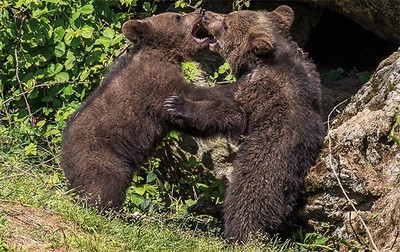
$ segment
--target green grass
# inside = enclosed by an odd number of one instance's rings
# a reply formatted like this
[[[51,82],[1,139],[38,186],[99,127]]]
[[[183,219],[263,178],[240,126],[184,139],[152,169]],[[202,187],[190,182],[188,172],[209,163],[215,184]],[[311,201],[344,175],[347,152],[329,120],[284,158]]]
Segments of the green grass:
[[[38,149],[37,155],[27,154],[23,138],[14,137],[3,133],[0,137],[0,251],[171,251],[296,251],[294,245],[274,239],[266,243],[255,240],[244,247],[238,246],[227,246],[222,240],[218,222],[214,219],[197,217],[187,214],[183,205],[178,210],[170,213],[143,215],[139,218],[130,217],[132,213],[116,213],[100,214],[86,207],[66,192],[65,180],[58,165],[56,152],[45,149]]]

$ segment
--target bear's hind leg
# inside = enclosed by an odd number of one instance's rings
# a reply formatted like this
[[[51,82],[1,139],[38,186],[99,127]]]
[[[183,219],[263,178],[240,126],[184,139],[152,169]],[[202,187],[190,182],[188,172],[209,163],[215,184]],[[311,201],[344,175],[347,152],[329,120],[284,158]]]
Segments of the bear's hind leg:
[[[72,188],[75,188],[77,192],[86,198],[88,205],[96,207],[100,210],[115,209],[119,209],[122,205],[124,201],[126,191],[132,181],[133,171],[129,165],[116,155],[109,155],[100,156],[96,154],[95,157],[88,158],[80,171],[82,172],[76,175],[70,180]]]
[[[229,184],[224,204],[224,225],[225,229],[224,234],[225,239],[230,243],[245,243],[254,235],[258,232],[269,235],[273,235],[278,232],[292,211],[295,204],[294,197],[287,195],[286,190],[287,180],[286,182],[287,172],[281,158],[270,155],[263,156],[260,152],[258,158],[255,156],[257,153],[252,154],[248,151],[240,152],[232,174],[232,180]],[[242,150],[250,146],[245,147],[241,146]]]

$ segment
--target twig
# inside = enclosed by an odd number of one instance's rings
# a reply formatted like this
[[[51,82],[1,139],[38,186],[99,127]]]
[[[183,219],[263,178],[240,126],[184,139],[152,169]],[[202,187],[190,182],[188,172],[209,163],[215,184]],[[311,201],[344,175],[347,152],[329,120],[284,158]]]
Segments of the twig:
[[[9,175],[10,176],[5,176],[0,178],[0,181],[15,177],[23,176],[33,169],[33,167],[31,167],[31,168],[21,173]]]
[[[308,248],[319,248],[324,249],[328,251],[336,251],[336,250],[330,247],[325,245],[315,244],[307,244],[296,242],[297,245]]]
[[[230,84],[233,82],[229,81],[220,81],[215,83],[218,85],[223,85]]]
[[[331,114],[341,105],[347,101],[347,99],[346,99],[334,107],[330,113],[329,112],[327,124],[328,132],[327,136],[328,138],[329,158],[329,163],[330,167],[332,170],[340,188],[342,191],[345,197],[357,215],[361,222],[367,233],[371,243],[375,251],[379,251],[368,228],[360,214],[349,197],[343,186],[335,168],[334,169],[332,154],[332,143],[331,139],[330,120]]]
[[[397,239],[399,236],[400,231],[399,231],[398,227],[395,228],[397,229],[396,236],[390,249],[391,250],[392,250],[396,243]]]
[[[28,100],[24,92],[23,86],[21,81],[19,77],[19,67],[18,52],[17,52],[19,44],[20,44],[19,38],[18,37],[18,41],[15,47],[14,52],[15,64],[16,62],[15,69],[15,73],[16,79],[19,85],[19,87],[22,93],[27,109],[29,115],[30,121],[32,125],[34,124],[33,119],[33,118]],[[24,21],[24,16],[21,21],[21,23],[19,31],[21,32],[23,23]]]
[[[118,58],[126,52],[131,46],[131,44],[126,44],[120,48],[117,56],[114,57],[114,59],[117,59]]]
[[[75,82],[47,82],[40,84],[38,84],[33,87],[29,90],[23,92],[13,96],[2,102],[3,105],[20,96],[31,93],[35,88],[46,87],[50,87],[55,85],[64,84],[71,84]]]
[[[60,153],[56,155],[47,160],[41,162],[36,165],[35,165],[28,169],[21,172],[22,173],[13,174],[8,176],[0,177],[0,181],[15,177],[23,176],[25,175],[33,169],[33,168],[38,167],[52,161],[61,155],[61,153]],[[15,168],[21,171],[23,169]],[[37,177],[36,174],[35,175],[34,173],[35,177]]]

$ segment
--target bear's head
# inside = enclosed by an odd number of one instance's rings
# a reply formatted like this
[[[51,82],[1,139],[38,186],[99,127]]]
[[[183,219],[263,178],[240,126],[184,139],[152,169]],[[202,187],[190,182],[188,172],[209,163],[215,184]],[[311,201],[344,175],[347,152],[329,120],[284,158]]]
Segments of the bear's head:
[[[144,19],[140,20],[129,20],[123,24],[122,31],[126,38],[135,43],[145,46],[161,50],[169,56],[176,57],[180,57],[184,59],[189,59],[199,51],[208,47],[208,39],[205,35],[208,33],[202,31],[201,21],[203,16],[201,10],[197,10],[188,14],[184,15],[177,13],[165,13]]]
[[[294,20],[294,12],[290,7],[283,5],[271,12],[263,11],[238,11],[227,14],[220,14],[207,11],[203,18],[202,24],[214,38],[210,40],[209,47],[211,50],[220,53],[232,66],[235,70],[236,65],[241,64],[246,64],[247,61],[251,61],[257,58],[264,57],[273,54],[276,48],[277,44],[281,44],[282,40],[287,40],[291,26]]]

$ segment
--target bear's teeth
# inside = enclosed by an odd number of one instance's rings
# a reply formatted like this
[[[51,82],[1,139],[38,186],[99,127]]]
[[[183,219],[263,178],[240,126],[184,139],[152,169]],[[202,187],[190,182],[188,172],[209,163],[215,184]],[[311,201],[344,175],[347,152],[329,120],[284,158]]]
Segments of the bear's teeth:
[[[205,42],[208,38],[203,38],[201,39],[194,37],[195,41],[199,43]]]

